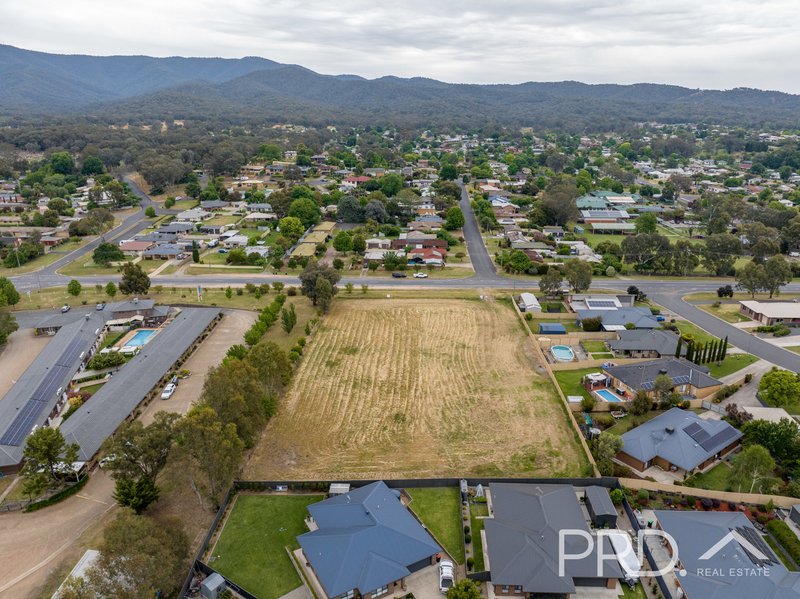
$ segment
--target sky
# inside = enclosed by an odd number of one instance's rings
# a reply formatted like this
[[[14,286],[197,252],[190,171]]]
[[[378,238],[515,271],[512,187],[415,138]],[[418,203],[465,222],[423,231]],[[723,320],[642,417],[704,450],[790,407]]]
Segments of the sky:
[[[665,83],[697,88],[724,89],[750,87],[800,93],[800,42],[797,0],[489,0],[478,1],[396,0],[392,2],[357,0],[66,0],[0,0],[1,43],[48,52],[102,55],[123,54],[242,57],[259,56],[280,62],[299,64],[325,74],[351,73],[370,78],[391,75],[404,77],[423,76],[456,83],[509,83],[574,80],[590,83]]]

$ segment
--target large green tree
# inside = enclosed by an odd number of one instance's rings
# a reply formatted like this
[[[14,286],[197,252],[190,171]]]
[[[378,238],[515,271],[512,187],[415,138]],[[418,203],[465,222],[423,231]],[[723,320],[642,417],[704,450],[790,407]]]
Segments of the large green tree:
[[[13,315],[5,312],[0,312],[0,346],[6,343],[10,335],[18,329],[18,323]]]
[[[150,279],[139,264],[135,264],[131,262],[128,262],[122,266],[122,278],[119,285],[119,291],[126,295],[134,295],[145,294],[149,290],[151,282]]]
[[[769,292],[769,297],[772,298],[780,289],[784,285],[788,284],[792,278],[792,270],[790,265],[782,255],[775,254],[764,262],[763,289]]]
[[[776,465],[768,450],[762,446],[756,444],[745,447],[732,461],[729,479],[738,492],[755,493],[769,493],[775,485],[776,481],[773,475]]]
[[[589,289],[592,281],[592,266],[587,262],[576,259],[571,259],[564,266],[564,275],[571,287],[574,293],[581,293]]]
[[[725,276],[729,274],[738,256],[742,255],[743,250],[741,242],[739,238],[728,233],[720,233],[707,236],[705,245],[701,251],[702,260],[705,267],[712,273],[718,276]]]
[[[17,305],[20,299],[20,295],[11,281],[5,277],[0,277],[0,307]]]
[[[800,375],[790,371],[775,368],[763,375],[759,385],[759,392],[762,399],[772,406],[780,407],[800,404]]]
[[[444,226],[444,228],[449,231],[461,229],[465,226],[465,218],[461,209],[457,206],[453,206],[447,211]]]
[[[314,201],[308,198],[303,197],[294,200],[289,207],[288,216],[298,218],[303,225],[305,229],[309,228],[319,223],[321,216],[320,209]]]
[[[25,462],[22,473],[24,477],[35,476],[43,473],[47,478],[48,486],[58,486],[64,478],[64,464],[71,464],[77,460],[79,448],[77,444],[67,444],[61,432],[58,428],[44,426],[37,429],[27,437],[25,446],[23,450],[23,455]]]
[[[288,216],[279,221],[279,227],[281,235],[287,239],[292,244],[298,241],[305,231],[306,228],[298,217]]]
[[[335,295],[338,291],[336,285],[341,278],[341,274],[333,268],[325,264],[321,264],[314,260],[310,260],[299,277],[303,294],[311,300],[313,305],[317,306],[318,300],[317,294],[318,282],[318,278],[322,277],[328,281],[331,287],[331,296]]]

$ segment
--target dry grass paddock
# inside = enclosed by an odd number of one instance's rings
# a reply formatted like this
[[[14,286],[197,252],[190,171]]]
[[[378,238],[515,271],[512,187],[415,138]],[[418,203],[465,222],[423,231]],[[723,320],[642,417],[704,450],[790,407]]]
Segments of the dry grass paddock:
[[[311,341],[285,399],[252,453],[243,474],[246,479],[323,479],[419,477],[471,474],[479,475],[562,476],[579,475],[586,461],[554,388],[538,371],[537,357],[511,308],[502,302],[468,300],[380,299],[354,301],[338,300]]]

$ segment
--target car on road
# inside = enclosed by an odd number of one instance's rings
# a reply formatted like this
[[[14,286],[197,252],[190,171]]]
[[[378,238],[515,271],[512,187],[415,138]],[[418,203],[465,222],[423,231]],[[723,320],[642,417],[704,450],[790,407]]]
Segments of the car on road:
[[[176,385],[173,383],[169,383],[164,389],[161,395],[161,400],[168,400],[174,393],[176,389]]]
[[[70,306],[65,304],[60,309],[61,313],[65,313],[69,311],[71,308]]]
[[[395,278],[406,278],[407,276],[405,273],[401,272],[392,272],[392,277]]]
[[[99,311],[103,311],[106,306],[107,305],[103,302],[96,304],[96,310]]]
[[[428,278],[428,274],[426,273],[418,272],[413,275],[414,278],[424,279],[422,278]]]
[[[439,580],[439,590],[443,593],[447,593],[454,583],[454,563],[448,560],[443,560],[438,564]]]

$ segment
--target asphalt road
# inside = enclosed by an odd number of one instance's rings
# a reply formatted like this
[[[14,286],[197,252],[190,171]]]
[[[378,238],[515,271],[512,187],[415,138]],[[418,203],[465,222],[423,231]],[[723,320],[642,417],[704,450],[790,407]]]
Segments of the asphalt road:
[[[693,322],[710,333],[721,338],[727,337],[733,345],[784,368],[800,372],[800,356],[755,337],[683,301],[682,296],[697,292],[713,292],[721,285],[732,281],[723,279],[697,280],[672,280],[653,277],[649,278],[614,279],[595,281],[595,286],[624,292],[629,285],[636,285],[654,301],[670,311]],[[535,289],[538,281],[534,278],[523,280],[509,278],[498,274],[483,241],[467,190],[461,184],[462,194],[460,205],[465,217],[464,236],[475,273],[472,277],[453,279],[431,279],[425,280],[393,279],[369,280],[370,286],[382,288],[423,287],[449,289],[479,289],[486,288],[509,289]],[[279,281],[289,284],[299,284],[298,277],[264,274],[218,275],[168,275],[155,277],[158,284],[174,286],[221,286],[251,282],[268,282]],[[19,291],[67,285],[68,278],[56,273],[57,269],[94,249],[102,240],[98,239],[41,270],[11,278]],[[144,218],[144,209],[153,204],[149,197],[131,180],[126,179],[131,188],[141,199],[141,209],[128,217],[117,227],[105,235],[105,240],[115,240],[138,233],[149,224]],[[84,285],[104,284],[110,280],[118,281],[120,276],[90,276],[77,279]],[[364,278],[342,278],[341,283],[363,284]],[[800,284],[793,283],[782,288],[787,292],[800,292]],[[158,214],[174,214],[175,210],[157,209]]]

